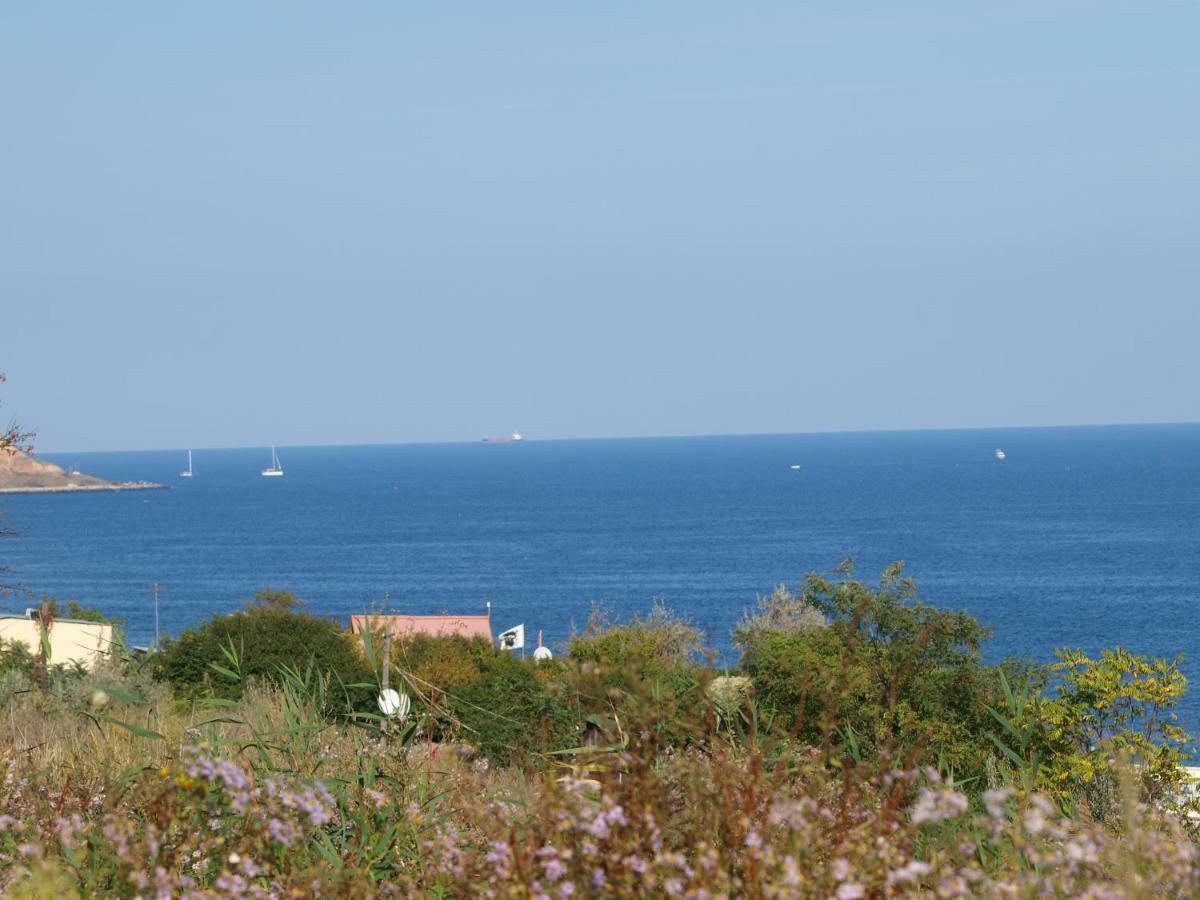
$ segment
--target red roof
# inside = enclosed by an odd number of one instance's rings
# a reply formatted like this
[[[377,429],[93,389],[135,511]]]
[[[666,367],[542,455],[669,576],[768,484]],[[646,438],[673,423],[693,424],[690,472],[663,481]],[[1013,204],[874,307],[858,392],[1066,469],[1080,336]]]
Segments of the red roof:
[[[394,637],[404,637],[416,634],[422,634],[438,637],[460,636],[466,638],[482,638],[494,644],[489,616],[456,616],[444,615],[422,616],[398,615],[351,615],[350,620],[351,633],[360,634],[366,630],[389,630]]]

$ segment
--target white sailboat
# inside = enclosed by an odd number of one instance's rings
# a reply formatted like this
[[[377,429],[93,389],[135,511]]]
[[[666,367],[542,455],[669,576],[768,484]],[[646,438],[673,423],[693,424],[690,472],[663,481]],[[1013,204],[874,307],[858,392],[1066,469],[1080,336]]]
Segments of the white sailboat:
[[[188,478],[193,477],[192,452],[189,448],[188,453],[188,462],[186,470],[180,472],[178,477],[184,477]]]
[[[265,477],[276,477],[283,476],[284,472],[280,465],[274,445],[272,448],[272,463],[270,467],[262,470],[261,474]]]
[[[997,448],[994,453],[996,459],[1000,460],[1004,460],[1006,458],[1006,454],[1003,449]]]

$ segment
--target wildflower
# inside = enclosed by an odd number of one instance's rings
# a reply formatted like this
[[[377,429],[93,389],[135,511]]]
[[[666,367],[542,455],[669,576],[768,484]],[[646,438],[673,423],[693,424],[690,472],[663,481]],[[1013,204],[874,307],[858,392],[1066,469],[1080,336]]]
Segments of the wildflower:
[[[245,878],[238,874],[224,873],[215,880],[215,886],[219,892],[226,896],[241,896],[247,892],[249,885]]]
[[[994,819],[1002,819],[1006,817],[1006,809],[1005,805],[1014,792],[1009,788],[998,789],[985,791],[982,796],[988,815]]]
[[[248,857],[243,857],[240,868],[242,873],[248,878],[252,879],[257,877],[263,873],[263,868],[256,863],[253,859]]]
[[[802,881],[798,863],[794,857],[789,855],[784,858],[783,863],[783,886],[790,888],[797,888],[801,885]]]
[[[277,844],[286,847],[292,846],[298,837],[295,826],[291,823],[273,818],[266,825],[266,835]]]
[[[1045,829],[1046,821],[1044,814],[1038,808],[1030,806],[1024,813],[1023,822],[1025,828],[1030,834],[1035,835],[1039,834]]]
[[[637,874],[643,874],[648,870],[648,866],[645,860],[640,857],[633,855],[629,855],[624,858],[623,862],[626,867]]]
[[[507,863],[510,852],[508,843],[502,840],[492,841],[491,847],[484,860],[490,864]]]
[[[902,883],[916,882],[922,877],[928,874],[932,871],[932,867],[927,863],[916,860],[912,860],[892,874],[890,880],[894,883]]]
[[[747,847],[753,850],[761,849],[763,842],[761,837],[756,830],[750,830],[746,835],[744,842]]]
[[[545,863],[544,868],[544,873],[546,878],[552,882],[557,881],[565,874],[567,870],[564,864],[557,858],[552,858]]]
[[[840,885],[837,890],[835,895],[838,900],[860,900],[866,895],[863,886],[857,883],[851,882],[847,882]]]
[[[593,887],[598,890],[604,887],[606,880],[606,873],[601,869],[598,868],[593,870],[590,880]]]
[[[851,868],[849,862],[844,858],[840,857],[834,861],[832,868],[832,872],[834,879],[840,882],[846,880],[850,872]]]
[[[387,798],[385,794],[379,791],[368,789],[365,793],[367,798],[377,810],[381,810],[385,808],[387,804]]]
[[[966,796],[952,790],[935,791],[927,787],[922,787],[912,811],[912,824],[921,824],[942,821],[956,817],[966,812],[968,805]]]

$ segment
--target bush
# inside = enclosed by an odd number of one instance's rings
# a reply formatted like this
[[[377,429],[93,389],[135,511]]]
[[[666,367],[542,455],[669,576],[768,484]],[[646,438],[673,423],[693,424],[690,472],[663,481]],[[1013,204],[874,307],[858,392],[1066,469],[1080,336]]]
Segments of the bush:
[[[569,657],[582,662],[590,662],[620,668],[630,668],[643,672],[672,667],[691,662],[702,648],[701,632],[687,621],[675,615],[659,603],[655,603],[648,616],[638,615],[622,624],[611,621],[611,611],[601,606],[594,607],[582,634],[571,636],[568,647]]]
[[[584,712],[592,723],[603,722],[604,740],[615,740],[619,722],[627,735],[632,732],[651,737],[656,744],[684,746],[691,744],[704,727],[711,704],[705,690],[711,671],[696,662],[702,648],[700,631],[656,602],[647,616],[638,615],[620,624],[612,621],[609,609],[595,607],[582,634],[572,636],[568,645],[569,661],[579,663],[572,682]]]
[[[981,774],[994,749],[986,734],[993,725],[987,709],[997,695],[995,671],[982,665],[978,650],[987,632],[970,614],[940,610],[919,601],[913,581],[903,577],[898,563],[886,571],[877,590],[854,578],[847,567],[841,581],[811,575],[801,591],[804,604],[827,617],[827,627],[813,629],[790,627],[765,627],[761,622],[749,633],[741,632],[745,641],[744,670],[751,677],[760,703],[773,713],[778,725],[804,742],[819,746],[844,745],[855,752],[890,751],[918,757],[961,773]]]
[[[477,745],[482,753],[501,766],[527,759],[534,754],[571,747],[579,734],[580,715],[577,707],[561,699],[567,693],[558,683],[546,684],[554,670],[496,648],[481,638],[413,636],[397,642],[393,649],[393,663],[419,704],[429,712],[437,737],[463,739]]]
[[[803,597],[795,594],[780,584],[769,597],[759,597],[756,611],[752,614],[747,612],[733,634],[735,646],[744,651],[753,645],[756,640],[765,635],[790,634],[803,633],[825,627],[827,623],[824,614]]]
[[[374,709],[376,678],[354,639],[333,619],[314,616],[288,605],[270,602],[249,605],[243,610],[224,616],[218,615],[196,629],[187,630],[175,639],[169,639],[151,661],[156,678],[169,682],[178,697],[192,699],[209,694],[228,699],[240,699],[249,678],[277,679],[281,666],[304,669],[309,663],[332,681],[331,695],[343,699],[343,709]],[[238,679],[223,676],[219,668],[231,667],[225,651],[232,646],[239,659]]]

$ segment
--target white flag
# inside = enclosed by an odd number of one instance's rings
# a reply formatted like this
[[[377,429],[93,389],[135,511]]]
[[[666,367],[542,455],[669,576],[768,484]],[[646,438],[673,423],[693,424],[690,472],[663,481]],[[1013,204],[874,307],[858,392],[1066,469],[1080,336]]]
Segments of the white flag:
[[[501,649],[509,650],[520,649],[524,648],[525,644],[524,633],[524,625],[520,624],[504,632],[499,635],[499,644]]]

